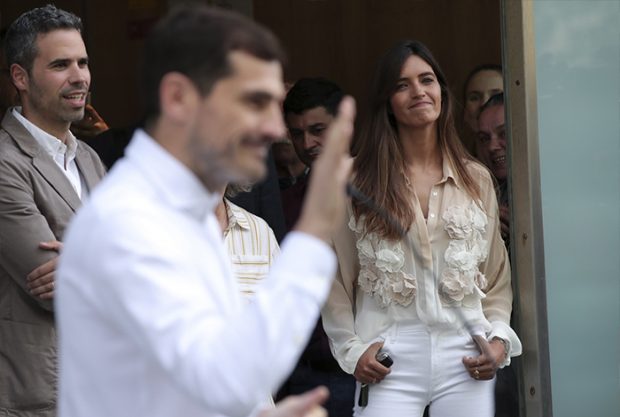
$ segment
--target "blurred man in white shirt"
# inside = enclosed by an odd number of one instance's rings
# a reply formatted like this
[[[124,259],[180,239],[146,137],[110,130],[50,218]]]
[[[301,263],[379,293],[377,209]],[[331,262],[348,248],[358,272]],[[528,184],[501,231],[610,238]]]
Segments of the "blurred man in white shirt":
[[[177,9],[156,26],[147,41],[145,57],[146,128],[136,132],[123,160],[118,163],[70,228],[61,262],[58,293],[61,348],[59,414],[64,417],[207,416],[303,416],[327,396],[323,388],[269,410],[257,411],[256,406],[276,389],[294,365],[307,340],[329,290],[336,266],[334,254],[326,242],[344,214],[346,180],[350,171],[348,152],[354,114],[353,100],[345,100],[333,124],[310,187],[307,203],[295,231],[283,242],[281,254],[264,286],[251,304],[243,303],[226,254],[214,210],[221,197],[217,191],[226,183],[256,181],[266,174],[265,159],[270,143],[286,134],[279,105],[284,95],[280,46],[271,33],[239,15],[202,7]]]

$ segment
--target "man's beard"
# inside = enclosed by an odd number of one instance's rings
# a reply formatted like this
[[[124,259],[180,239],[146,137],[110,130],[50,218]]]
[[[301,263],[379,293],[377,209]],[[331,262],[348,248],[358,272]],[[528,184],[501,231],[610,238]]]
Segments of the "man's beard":
[[[191,169],[198,178],[210,191],[215,192],[219,190],[227,184],[232,183],[246,182],[248,179],[243,177],[230,166],[230,161],[234,161],[235,147],[232,143],[227,144],[223,150],[214,149],[203,143],[199,136],[195,134],[191,136],[187,146],[188,155],[191,155]]]
[[[60,121],[70,123],[79,121],[84,118],[84,108],[73,110],[67,110],[63,108],[61,102],[55,103],[47,103],[43,100],[44,94],[42,90],[34,80],[30,79],[29,82],[30,89],[29,102],[33,109],[37,111],[39,114],[43,114],[49,117],[53,117]]]

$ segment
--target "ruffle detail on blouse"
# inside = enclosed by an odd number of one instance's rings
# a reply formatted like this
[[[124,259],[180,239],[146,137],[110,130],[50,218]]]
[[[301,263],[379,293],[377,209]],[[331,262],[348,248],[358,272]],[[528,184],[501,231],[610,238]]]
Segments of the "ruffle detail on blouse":
[[[360,265],[360,272],[358,278],[358,284],[362,290],[377,301],[380,306],[386,307],[393,302],[407,307],[415,298],[417,287],[416,278],[412,275],[404,272],[404,253],[399,242],[394,242],[381,239],[374,233],[366,233],[363,226],[364,222],[363,216],[357,223],[353,215],[347,226],[358,235],[356,244]]]
[[[485,297],[483,291],[487,285],[486,277],[479,270],[479,265],[486,260],[489,252],[488,243],[483,237],[488,223],[486,214],[472,201],[469,206],[452,206],[446,209],[442,217],[445,223],[444,227],[451,240],[444,254],[446,265],[441,275],[439,285],[439,291],[444,302],[451,304],[457,302],[462,302],[465,296],[475,293],[481,298]]]

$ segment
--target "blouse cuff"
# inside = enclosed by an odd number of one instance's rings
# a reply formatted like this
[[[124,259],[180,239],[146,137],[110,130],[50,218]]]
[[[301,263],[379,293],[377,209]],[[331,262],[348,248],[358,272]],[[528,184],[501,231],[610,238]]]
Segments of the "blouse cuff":
[[[502,368],[511,364],[511,357],[522,355],[522,344],[518,337],[512,328],[504,322],[498,321],[491,322],[492,329],[490,333],[487,337],[487,340],[491,341],[495,337],[501,338],[507,342],[506,345],[507,353],[505,361],[498,367]]]
[[[351,347],[346,355],[344,361],[339,361],[342,368],[346,372],[353,375],[359,359],[372,343],[359,343]]]

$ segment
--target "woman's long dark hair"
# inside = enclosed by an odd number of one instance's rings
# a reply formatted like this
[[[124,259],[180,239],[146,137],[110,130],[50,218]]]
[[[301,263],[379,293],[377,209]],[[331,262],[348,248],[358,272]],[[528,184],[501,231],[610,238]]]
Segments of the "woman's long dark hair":
[[[397,44],[385,54],[379,62],[371,87],[370,102],[370,110],[364,126],[354,144],[353,151],[355,156],[353,185],[385,209],[405,229],[409,229],[414,220],[414,212],[410,190],[404,181],[405,163],[402,144],[398,136],[397,123],[391,110],[390,99],[394,92],[405,62],[411,55],[416,55],[430,65],[436,76],[441,89],[441,110],[437,123],[439,146],[443,156],[455,170],[456,174],[470,196],[477,202],[480,198],[480,188],[465,166],[472,158],[463,145],[456,131],[452,106],[454,101],[443,72],[427,47],[419,41],[404,41]],[[353,200],[352,207],[356,220],[365,215],[365,228],[367,232],[374,232],[383,238],[398,240],[401,236],[400,231],[374,211],[360,202]]]

